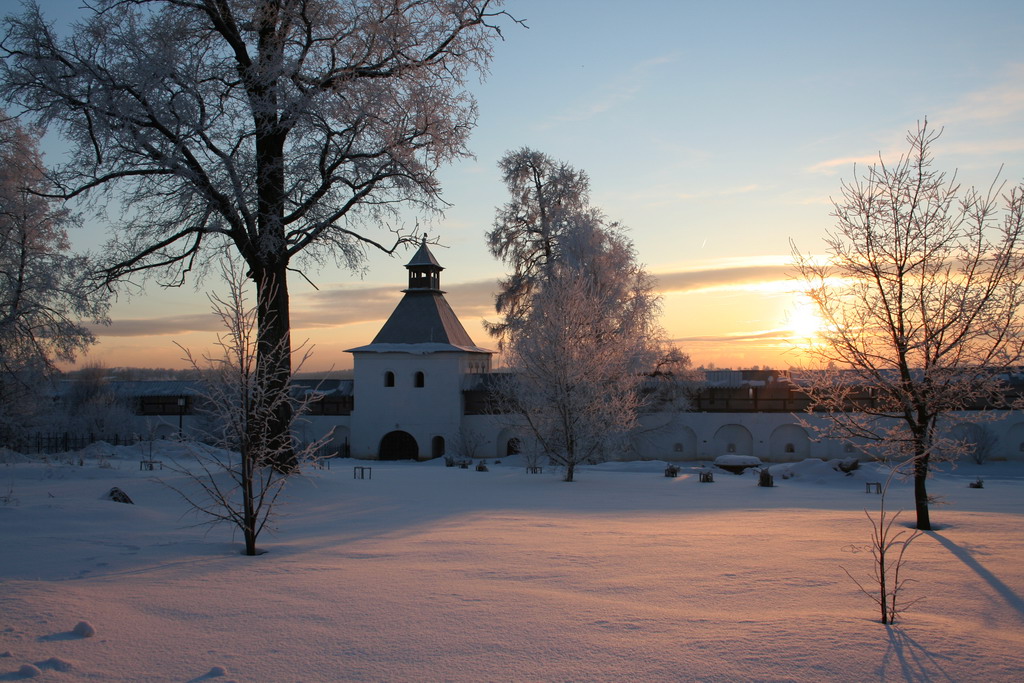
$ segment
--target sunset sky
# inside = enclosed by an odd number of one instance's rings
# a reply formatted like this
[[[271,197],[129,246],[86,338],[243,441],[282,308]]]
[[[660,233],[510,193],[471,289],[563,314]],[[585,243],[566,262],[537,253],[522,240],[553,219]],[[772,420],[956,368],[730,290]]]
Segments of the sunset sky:
[[[734,367],[797,365],[802,361],[791,340],[810,325],[787,278],[790,238],[804,251],[819,251],[823,232],[832,225],[830,199],[858,165],[897,157],[905,148],[904,135],[923,118],[946,131],[934,149],[939,169],[958,170],[961,182],[987,188],[1002,165],[1001,179],[1013,184],[1024,180],[1024,4],[1018,0],[965,2],[689,2],[665,0],[517,0],[505,7],[530,27],[506,26],[486,82],[472,85],[481,113],[470,145],[477,158],[444,169],[441,176],[450,208],[443,217],[419,217],[420,225],[444,245],[434,248],[449,301],[478,345],[491,345],[479,322],[493,317],[493,291],[505,268],[488,254],[483,238],[506,194],[495,164],[507,150],[527,145],[589,172],[593,204],[629,228],[641,260],[661,283],[665,332],[700,364]],[[400,298],[410,251],[393,258],[371,253],[363,276],[328,268],[306,273],[320,291],[292,279],[294,340],[316,344],[308,370],[351,367],[351,356],[342,350],[369,342]],[[197,350],[207,347],[217,325],[203,293],[218,284],[212,280],[168,292],[151,285],[112,308],[113,325],[97,330],[100,342],[86,359],[109,366],[182,367],[175,341]],[[104,239],[104,226],[91,224],[74,236],[77,247],[96,249]],[[57,20],[72,15],[76,0],[45,0],[43,9]],[[418,217],[409,213],[405,225],[413,228]]]

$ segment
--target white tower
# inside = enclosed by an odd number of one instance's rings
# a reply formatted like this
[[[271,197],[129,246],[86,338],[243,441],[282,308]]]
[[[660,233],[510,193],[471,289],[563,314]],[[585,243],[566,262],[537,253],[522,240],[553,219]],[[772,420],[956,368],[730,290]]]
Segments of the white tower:
[[[458,436],[463,416],[463,375],[489,371],[492,351],[476,346],[445,299],[440,286],[441,267],[428,248],[425,239],[408,265],[408,286],[401,301],[371,343],[347,351],[354,354],[354,404],[351,416],[351,456],[359,458],[400,459],[427,459],[443,455]]]

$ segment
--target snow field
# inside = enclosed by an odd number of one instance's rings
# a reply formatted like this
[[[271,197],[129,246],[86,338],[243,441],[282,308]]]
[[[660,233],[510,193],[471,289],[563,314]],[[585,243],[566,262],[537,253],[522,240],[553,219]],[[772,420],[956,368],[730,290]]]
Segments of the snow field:
[[[878,496],[864,493],[864,481],[884,479],[868,465],[847,478],[816,462],[787,465],[794,476],[769,489],[755,486],[756,476],[716,472],[714,484],[698,484],[696,462],[675,479],[662,476],[663,463],[612,463],[580,470],[577,483],[565,484],[554,474],[530,475],[508,459],[484,473],[429,463],[358,462],[373,469],[373,479],[353,480],[349,460],[291,481],[275,535],[260,536],[265,555],[246,559],[228,527],[196,528],[182,501],[153,477],[176,478],[171,471],[139,472],[137,449],[110,449],[109,467],[25,463],[0,466],[0,486],[11,485],[17,504],[0,506],[0,655],[0,680],[24,680],[34,667],[36,680],[173,681],[848,681],[889,680],[1015,681],[1024,677],[1024,467],[999,463],[961,468],[930,481],[930,490],[951,503],[932,510],[941,530],[919,537],[908,552],[908,599],[923,597],[894,628],[879,624],[876,606],[843,574],[840,564],[865,581],[871,577],[870,555],[849,548],[867,543],[870,530],[863,509],[877,506]],[[889,496],[889,508],[910,507],[910,484],[899,482]],[[127,491],[135,506],[101,499],[112,485]],[[177,446],[160,444],[165,461]],[[985,489],[966,488],[981,475]]]

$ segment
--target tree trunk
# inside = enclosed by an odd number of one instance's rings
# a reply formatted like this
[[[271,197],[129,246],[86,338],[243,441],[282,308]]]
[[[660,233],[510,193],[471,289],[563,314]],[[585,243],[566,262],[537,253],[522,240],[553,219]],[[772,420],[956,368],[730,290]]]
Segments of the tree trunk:
[[[253,274],[257,284],[258,300],[258,327],[257,366],[262,369],[259,374],[260,381],[267,383],[256,392],[259,399],[275,404],[273,410],[257,408],[256,415],[270,415],[266,425],[250,425],[251,438],[267,440],[264,444],[257,443],[255,452],[272,454],[274,468],[283,473],[289,473],[294,470],[297,464],[290,433],[292,418],[290,401],[274,400],[288,390],[288,382],[291,376],[290,318],[286,266],[278,265]]]
[[[916,455],[914,462],[914,489],[917,520],[916,529],[921,530],[931,530],[928,495],[926,488],[926,481],[929,469],[929,456],[927,452],[921,452]]]
[[[258,407],[257,414],[267,416],[267,424],[250,427],[250,431],[262,431],[266,442],[259,444],[254,452],[261,454],[261,459],[270,456],[274,468],[283,473],[292,473],[297,464],[290,433],[292,418],[290,401],[280,399],[281,393],[287,391],[291,373],[290,314],[287,282],[288,248],[283,222],[286,196],[284,166],[286,134],[276,119],[277,105],[276,91],[269,84],[259,83],[252,93],[255,102],[263,102],[265,109],[256,114],[256,150],[259,235],[250,264],[258,295],[257,317],[258,325],[257,366],[262,369],[258,375],[258,396],[269,404]],[[260,61],[267,61],[274,48],[263,44],[269,37],[261,32]],[[260,29],[269,31],[272,23]]]
[[[256,556],[256,515],[253,492],[253,464],[251,456],[247,449],[243,447],[243,451],[241,455],[243,506],[243,533],[245,545],[245,556]]]

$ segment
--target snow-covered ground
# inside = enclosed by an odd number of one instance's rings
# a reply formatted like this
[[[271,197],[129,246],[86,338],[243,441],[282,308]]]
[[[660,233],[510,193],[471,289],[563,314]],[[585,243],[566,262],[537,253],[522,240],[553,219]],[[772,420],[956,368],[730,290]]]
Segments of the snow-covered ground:
[[[942,529],[918,538],[908,552],[906,599],[922,598],[894,628],[880,625],[876,607],[842,571],[870,580],[871,556],[851,550],[870,536],[864,508],[875,509],[880,497],[865,493],[865,482],[883,478],[872,465],[845,476],[818,462],[776,467],[775,488],[756,487],[757,475],[716,472],[713,483],[699,483],[697,465],[684,465],[678,478],[663,477],[663,463],[613,463],[581,469],[572,485],[550,472],[529,475],[518,462],[489,463],[489,473],[425,463],[333,461],[331,471],[311,471],[289,483],[276,534],[260,537],[261,557],[240,556],[240,540],[229,528],[197,529],[183,502],[155,478],[178,476],[169,471],[138,471],[141,449],[97,446],[84,455],[43,464],[0,453],[0,473],[0,679],[136,681],[649,681],[1024,681],[1024,465],[965,465],[936,477],[929,487],[948,504],[934,506],[933,519]],[[912,508],[909,483],[899,482],[888,495],[892,506]],[[130,494],[133,506],[102,497],[114,485]],[[167,461],[179,446],[163,442],[153,456]],[[353,479],[353,465],[372,467],[372,479]],[[968,488],[980,475],[985,488]]]

